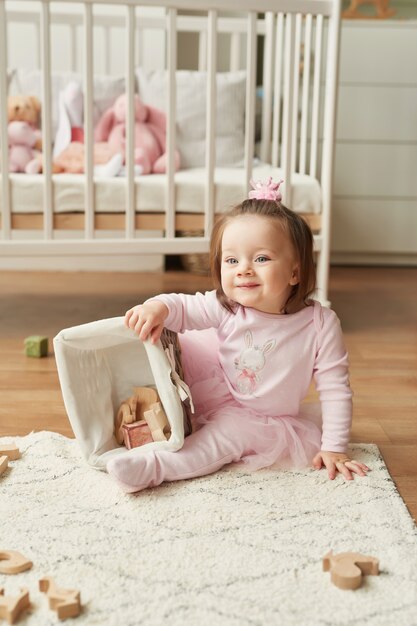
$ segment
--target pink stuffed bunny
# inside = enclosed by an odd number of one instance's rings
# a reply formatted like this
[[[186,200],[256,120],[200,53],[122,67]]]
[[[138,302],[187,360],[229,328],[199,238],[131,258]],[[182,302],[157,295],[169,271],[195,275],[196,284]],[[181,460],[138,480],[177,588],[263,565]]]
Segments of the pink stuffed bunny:
[[[135,123],[134,130],[134,149],[135,164],[140,165],[143,170],[142,174],[157,173],[164,173],[166,169],[166,121],[164,113],[146,105],[140,100],[139,96],[135,95],[134,100]],[[125,159],[126,149],[126,132],[127,96],[123,94],[117,98],[113,106],[104,113],[96,126],[94,136],[96,142],[107,142],[112,149],[121,153]],[[175,168],[179,169],[179,153],[175,154]]]
[[[40,132],[34,129],[29,123],[22,121],[13,121],[8,124],[9,163],[9,170],[12,172],[23,172],[33,174],[39,173],[41,169],[40,152],[34,148],[39,139]]]

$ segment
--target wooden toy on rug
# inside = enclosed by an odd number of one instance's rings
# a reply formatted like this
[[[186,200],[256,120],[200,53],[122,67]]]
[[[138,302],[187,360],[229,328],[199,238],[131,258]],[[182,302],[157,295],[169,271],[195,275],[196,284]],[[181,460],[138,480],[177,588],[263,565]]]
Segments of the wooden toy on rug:
[[[39,580],[39,590],[47,594],[49,601],[49,608],[56,611],[59,619],[63,620],[70,617],[76,617],[80,614],[81,608],[80,591],[73,589],[66,589],[58,588],[53,578],[49,577],[45,577]]]
[[[168,439],[171,433],[169,422],[160,402],[156,402],[151,405],[149,410],[144,412],[144,419],[128,424],[121,426],[124,433],[124,441],[127,448],[130,449],[155,441],[164,441]]]
[[[368,19],[373,19],[377,18],[382,19],[386,19],[395,14],[395,10],[389,7],[389,0],[351,0],[349,7],[341,14],[345,18]],[[360,12],[359,7],[366,4],[374,4],[376,11],[376,15],[367,15]]]
[[[0,456],[0,475],[4,473],[8,466],[8,456]]]
[[[130,424],[144,419],[144,412],[150,409],[151,405],[158,402],[159,398],[156,390],[152,387],[133,387],[133,396],[122,402],[121,406],[119,408],[115,421],[115,435],[117,442],[121,445],[124,441],[124,432],[122,428],[124,424]]]
[[[20,458],[21,456],[20,450],[14,445],[16,444],[0,444],[0,456],[7,456],[9,460],[15,460]]]
[[[328,554],[323,557],[323,571],[331,571],[331,582],[341,589],[348,590],[355,590],[361,586],[363,575],[379,575],[379,563],[378,559],[374,557],[352,552],[346,552],[335,555],[331,550]]]
[[[43,336],[30,336],[24,339],[25,351],[26,356],[39,358],[44,357],[48,355],[48,338]]]
[[[20,573],[29,569],[33,566],[33,562],[27,559],[24,555],[17,551],[12,550],[0,551],[0,573],[7,574],[15,574]]]
[[[16,597],[8,596],[4,596],[4,589],[0,587],[0,618],[8,620],[9,624],[14,624],[22,612],[30,607],[29,591],[25,588],[21,588],[21,593]]]
[[[170,425],[160,402],[157,402],[151,405],[150,410],[144,412],[144,418],[148,424],[154,441],[163,441],[168,439],[171,433]]]

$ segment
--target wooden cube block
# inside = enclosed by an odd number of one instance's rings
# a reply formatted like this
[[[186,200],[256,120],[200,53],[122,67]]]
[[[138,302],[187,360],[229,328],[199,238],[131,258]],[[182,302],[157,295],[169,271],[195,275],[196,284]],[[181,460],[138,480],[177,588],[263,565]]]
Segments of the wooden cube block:
[[[25,351],[26,356],[40,358],[48,355],[48,338],[41,336],[30,336],[24,339]]]
[[[129,449],[137,447],[153,441],[152,435],[149,426],[145,420],[139,420],[141,421],[134,422],[130,424],[123,424],[122,429],[124,437],[125,446]]]

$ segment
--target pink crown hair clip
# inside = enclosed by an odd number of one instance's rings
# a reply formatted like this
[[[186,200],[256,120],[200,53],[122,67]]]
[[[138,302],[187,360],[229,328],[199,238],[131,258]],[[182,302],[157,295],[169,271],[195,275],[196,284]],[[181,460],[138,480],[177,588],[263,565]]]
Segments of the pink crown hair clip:
[[[252,189],[249,193],[248,199],[261,199],[268,200],[281,201],[282,195],[279,190],[280,185],[285,181],[281,180],[276,183],[272,181],[272,176],[266,181],[256,181],[251,180],[250,183]]]

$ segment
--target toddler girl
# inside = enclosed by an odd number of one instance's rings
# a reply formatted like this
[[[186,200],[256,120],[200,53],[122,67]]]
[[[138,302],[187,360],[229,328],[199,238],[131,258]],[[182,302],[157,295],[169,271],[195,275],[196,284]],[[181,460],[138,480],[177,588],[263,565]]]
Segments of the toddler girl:
[[[348,361],[339,321],[335,313],[310,298],[315,286],[312,233],[305,221],[282,204],[278,185],[270,180],[266,183],[257,183],[247,199],[216,222],[212,233],[210,254],[215,290],[194,295],[174,294],[158,296],[127,311],[124,322],[143,340],[158,341],[164,326],[179,333],[198,329],[181,337],[185,377],[191,389],[196,410],[198,430],[185,439],[183,448],[178,451],[145,451],[141,454],[126,452],[108,462],[108,472],[126,492],[135,492],[161,483],[209,474],[232,462],[242,462],[252,469],[267,467],[302,467],[312,463],[316,469],[326,466],[330,480],[339,472],[349,481],[355,473],[364,477],[369,467],[351,459],[346,454],[351,422],[351,393],[348,376]],[[313,421],[300,417],[300,404],[308,390],[313,376],[320,396],[322,415],[322,432]]]

